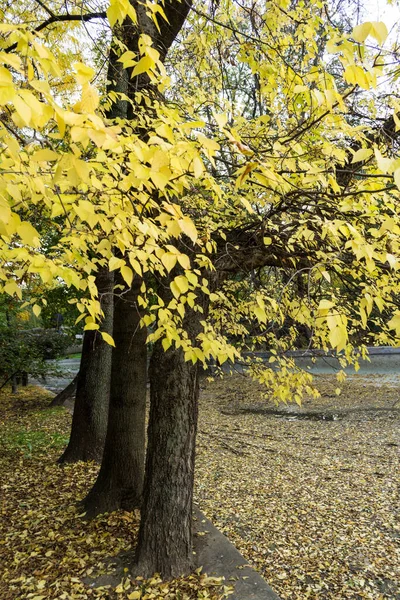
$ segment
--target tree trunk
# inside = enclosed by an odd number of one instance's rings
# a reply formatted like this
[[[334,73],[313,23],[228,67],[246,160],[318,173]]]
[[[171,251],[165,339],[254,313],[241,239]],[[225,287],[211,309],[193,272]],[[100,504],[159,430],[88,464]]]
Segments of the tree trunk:
[[[179,576],[191,570],[193,560],[192,543],[192,506],[199,389],[198,380],[198,366],[185,361],[182,349],[171,348],[165,353],[160,340],[155,345],[150,365],[151,405],[148,432],[148,443],[142,513],[136,558],[138,574],[147,577],[159,572],[165,578]],[[185,327],[191,333],[190,337],[194,339],[201,318],[200,313],[191,312]]]
[[[79,373],[75,375],[73,380],[68,384],[66,388],[57,394],[53,399],[50,404],[51,407],[60,406],[64,405],[67,400],[71,399],[75,396],[77,388],[77,384],[79,375]]]
[[[147,351],[146,344],[147,332],[145,327],[140,327],[140,314],[136,298],[140,292],[141,280],[135,277],[130,290],[117,299],[115,307],[114,328],[114,339],[116,346],[113,350],[112,359],[110,402],[107,434],[101,468],[96,482],[83,503],[87,518],[92,518],[99,514],[119,509],[131,510],[140,506],[143,486],[145,448],[145,420],[147,377]]]
[[[80,369],[78,374],[76,395],[70,440],[68,446],[59,460],[60,463],[67,463],[92,460],[100,461],[102,456],[107,427],[112,347],[104,341],[98,331],[87,330],[84,335]],[[113,316],[113,275],[105,268],[101,268],[96,277],[96,283],[104,316],[101,326],[102,331],[112,334]]]

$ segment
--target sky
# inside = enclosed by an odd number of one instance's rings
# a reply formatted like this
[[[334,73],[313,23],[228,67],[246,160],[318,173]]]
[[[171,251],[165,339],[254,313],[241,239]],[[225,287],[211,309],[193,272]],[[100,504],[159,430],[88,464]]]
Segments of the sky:
[[[399,22],[400,18],[400,7],[394,3],[390,5],[384,0],[366,0],[363,7],[367,15],[369,20],[379,21],[380,20],[387,21],[387,25],[393,25],[396,21]]]
[[[400,9],[399,2],[394,1],[392,5],[390,5],[384,0],[365,0],[363,4],[363,9],[364,13],[362,17],[362,22],[369,21],[383,21],[391,34],[389,37],[392,41],[394,39],[394,35],[396,30],[398,31],[400,27]]]

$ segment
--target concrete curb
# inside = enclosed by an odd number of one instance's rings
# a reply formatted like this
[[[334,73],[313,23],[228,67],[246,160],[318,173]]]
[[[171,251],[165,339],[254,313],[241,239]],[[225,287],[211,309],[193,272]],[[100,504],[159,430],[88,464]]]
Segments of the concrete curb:
[[[194,513],[195,517],[194,524],[194,547],[196,568],[202,567],[202,571],[209,576],[224,577],[226,584],[234,586],[234,594],[229,596],[229,600],[279,600],[279,598],[259,573],[255,571],[234,546],[203,514],[199,509],[195,508]]]

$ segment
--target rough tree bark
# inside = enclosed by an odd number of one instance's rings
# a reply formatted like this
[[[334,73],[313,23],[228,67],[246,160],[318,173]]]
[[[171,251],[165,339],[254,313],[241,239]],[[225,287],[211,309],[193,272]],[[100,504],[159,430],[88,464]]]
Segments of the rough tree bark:
[[[146,327],[140,327],[141,317],[137,302],[137,297],[140,291],[141,282],[140,278],[135,278],[130,289],[116,299],[113,336],[116,346],[113,350],[112,359],[110,401],[107,433],[102,463],[98,477],[92,489],[83,501],[83,505],[87,518],[92,518],[98,514],[119,509],[131,510],[140,506],[143,484],[145,448],[145,421],[147,373]]]
[[[79,372],[70,383],[61,391],[53,398],[50,404],[51,407],[59,406],[63,406],[65,402],[75,397],[76,392]]]
[[[158,341],[152,355],[150,367],[151,389],[151,403],[146,466],[146,475],[135,571],[146,577],[158,572],[164,577],[178,576],[191,571],[193,557],[192,546],[192,510],[193,484],[198,397],[198,368],[190,363],[185,363],[182,350],[168,350],[165,354]]]
[[[192,542],[192,509],[195,455],[195,444],[197,429],[199,384],[198,379],[199,368],[197,363],[185,362],[184,353],[181,348],[170,347],[165,353],[160,339],[155,345],[150,364],[150,409],[144,491],[135,572],[146,577],[158,572],[164,577],[174,577],[191,571],[193,561]],[[205,318],[205,314],[187,308],[187,313],[184,320],[184,327],[191,340],[195,340],[201,329],[200,321]]]
[[[76,397],[70,438],[68,446],[60,458],[58,463],[67,463],[92,460],[100,461],[102,457],[107,427],[107,423],[112,347],[104,341],[98,331],[85,331],[80,368],[78,375]],[[105,268],[100,268],[96,278],[96,284],[99,291],[101,305],[104,315],[101,325],[101,330],[112,335],[113,319],[113,274]]]

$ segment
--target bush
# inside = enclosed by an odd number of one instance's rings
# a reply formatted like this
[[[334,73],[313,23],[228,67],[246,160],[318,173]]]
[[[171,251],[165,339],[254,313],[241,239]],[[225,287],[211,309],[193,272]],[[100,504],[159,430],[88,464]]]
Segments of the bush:
[[[47,360],[55,359],[64,354],[67,348],[71,343],[71,338],[66,334],[52,330],[37,329],[21,330],[15,327],[5,326],[0,326],[0,376],[2,380],[0,387],[12,379],[25,374],[37,377],[58,373],[57,364]]]
[[[61,331],[47,329],[39,330],[35,330],[27,331],[26,334],[31,338],[30,343],[37,348],[39,354],[45,359],[56,359],[66,354],[67,348],[71,345],[72,341],[71,337],[67,334]]]

